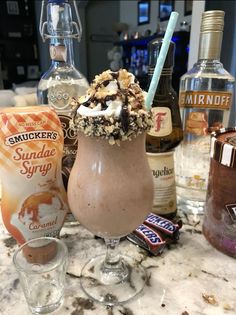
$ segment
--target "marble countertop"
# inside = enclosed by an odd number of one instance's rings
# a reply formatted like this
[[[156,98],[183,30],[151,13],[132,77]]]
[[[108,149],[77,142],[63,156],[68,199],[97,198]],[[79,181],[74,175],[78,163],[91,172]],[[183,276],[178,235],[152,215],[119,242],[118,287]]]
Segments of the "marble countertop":
[[[201,232],[201,221],[199,217],[183,216],[184,223],[178,243],[165,250],[160,256],[150,257],[144,250],[125,240],[121,244],[120,248],[122,252],[134,257],[147,268],[149,276],[148,282],[143,292],[135,299],[123,306],[109,308],[89,300],[80,288],[79,277],[81,268],[87,260],[99,253],[105,252],[105,247],[102,240],[96,238],[81,226],[66,228],[62,229],[61,235],[69,249],[69,265],[67,275],[67,283],[63,307],[51,314],[58,315],[165,315],[220,315],[225,314],[236,315],[236,283],[235,260],[217,251],[208,244]],[[8,233],[0,220],[0,315],[31,315],[26,304],[12,260],[13,253],[17,246],[14,240]],[[209,303],[209,296],[213,296],[213,304]]]

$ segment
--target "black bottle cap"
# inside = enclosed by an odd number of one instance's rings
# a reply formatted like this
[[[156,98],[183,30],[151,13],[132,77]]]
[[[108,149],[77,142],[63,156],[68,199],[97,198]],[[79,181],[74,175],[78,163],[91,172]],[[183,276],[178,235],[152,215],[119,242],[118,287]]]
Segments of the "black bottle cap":
[[[148,43],[149,59],[149,68],[155,68],[157,58],[158,58],[161,48],[163,40],[163,38],[159,38],[153,40]],[[163,68],[172,68],[174,65],[174,59],[175,47],[175,43],[172,41],[171,40],[169,48],[165,61]]]

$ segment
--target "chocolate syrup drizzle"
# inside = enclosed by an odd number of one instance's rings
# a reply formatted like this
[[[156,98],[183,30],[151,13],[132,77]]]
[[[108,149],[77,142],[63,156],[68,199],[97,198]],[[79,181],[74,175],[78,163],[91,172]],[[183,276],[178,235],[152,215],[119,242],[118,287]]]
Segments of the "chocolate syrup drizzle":
[[[122,129],[124,132],[128,132],[129,128],[129,119],[128,102],[128,97],[129,96],[125,95],[125,102],[124,102],[120,113],[119,118],[121,122]]]
[[[130,91],[128,91],[124,89],[121,89],[118,79],[119,75],[119,72],[111,72],[112,79],[109,80],[109,79],[102,82],[96,85],[95,90],[97,92],[99,88],[103,86],[105,87],[109,85],[109,83],[115,80],[117,81],[118,91],[116,94],[111,95],[107,95],[104,99],[100,99],[99,101],[101,104],[101,109],[105,111],[108,107],[106,103],[106,102],[110,101],[114,101],[119,95],[123,98],[122,107],[119,117],[119,121],[121,122],[122,129],[124,132],[128,132],[129,128],[130,116],[128,108],[128,95],[131,94],[132,96],[136,96]],[[96,104],[96,99],[93,94],[89,99],[82,103],[76,106],[76,108],[74,109],[72,118],[75,125],[75,119],[77,112],[78,108],[82,105],[89,107],[90,103],[95,101]],[[135,80],[135,84],[137,82],[136,78]]]

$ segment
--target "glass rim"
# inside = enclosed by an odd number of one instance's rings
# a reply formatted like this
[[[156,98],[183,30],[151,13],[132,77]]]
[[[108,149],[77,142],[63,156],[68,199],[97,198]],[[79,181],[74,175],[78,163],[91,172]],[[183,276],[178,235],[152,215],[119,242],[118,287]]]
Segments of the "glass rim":
[[[56,243],[61,245],[65,254],[64,258],[67,258],[68,256],[68,249],[65,243],[60,239],[52,237],[47,237],[42,236],[44,237],[35,238],[25,242],[17,248],[13,255],[13,263],[17,271],[26,272],[24,273],[33,274],[39,274],[55,270],[61,263],[61,261],[59,261],[53,266],[43,270],[42,271],[38,270],[29,270],[26,268],[21,267],[17,261],[17,256],[22,249],[27,245],[36,241],[45,240],[55,241]],[[35,265],[37,264],[36,262]]]

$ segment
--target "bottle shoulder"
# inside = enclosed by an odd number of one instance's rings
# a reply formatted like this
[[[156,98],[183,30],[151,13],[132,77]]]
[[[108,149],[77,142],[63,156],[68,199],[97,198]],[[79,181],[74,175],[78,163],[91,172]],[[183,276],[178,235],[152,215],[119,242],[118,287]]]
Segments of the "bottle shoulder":
[[[56,68],[50,67],[48,71],[44,73],[41,78],[38,85],[38,89],[42,89],[42,90],[50,88],[50,87],[65,84],[82,86],[87,89],[89,86],[87,79],[75,68],[73,67],[63,68]]]
[[[73,66],[63,66],[59,67],[51,66],[50,67],[42,76],[41,79],[47,79],[51,78],[56,80],[65,79],[72,79],[70,78],[77,79],[84,79],[86,80],[83,74],[82,74]]]
[[[194,64],[192,68],[181,77],[181,81],[188,79],[195,78],[208,78],[225,79],[234,83],[235,79],[226,69],[224,69],[223,65],[220,61],[216,60],[199,60],[198,62]]]
[[[178,104],[178,98],[176,92],[172,89],[169,90],[164,92],[157,92],[154,97],[153,102],[152,108],[153,107],[162,106],[170,105],[168,106],[173,106],[176,104]]]

